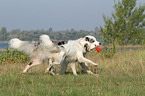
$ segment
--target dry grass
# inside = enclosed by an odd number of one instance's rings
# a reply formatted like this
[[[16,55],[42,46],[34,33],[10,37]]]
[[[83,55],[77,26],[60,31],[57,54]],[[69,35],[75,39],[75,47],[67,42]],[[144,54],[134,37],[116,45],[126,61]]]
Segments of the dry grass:
[[[103,50],[100,54],[95,51],[86,55],[86,57],[99,64],[97,68],[97,72],[98,76],[90,75],[82,72],[82,69],[76,64],[77,69],[79,76],[80,77],[73,76],[71,71],[69,67],[67,71],[69,73],[58,76],[52,76],[49,74],[44,74],[44,70],[45,70],[47,66],[46,64],[40,65],[33,67],[25,74],[20,74],[20,73],[25,66],[27,62],[25,61],[21,61],[19,64],[15,61],[15,63],[8,61],[2,63],[4,64],[0,64],[0,92],[1,96],[22,96],[20,95],[28,96],[32,95],[39,96],[58,96],[62,95],[69,96],[67,95],[82,96],[89,96],[93,95],[95,96],[99,95],[106,96],[129,96],[127,95],[134,96],[144,96],[145,88],[145,49],[143,48],[139,50],[126,49],[128,50],[118,50],[115,55],[115,56],[111,58],[106,58],[103,54]],[[96,72],[96,68],[90,65],[89,64],[90,69],[95,72]],[[55,67],[58,72],[59,70],[59,66],[53,66]],[[11,55],[10,58],[7,60],[11,60]]]

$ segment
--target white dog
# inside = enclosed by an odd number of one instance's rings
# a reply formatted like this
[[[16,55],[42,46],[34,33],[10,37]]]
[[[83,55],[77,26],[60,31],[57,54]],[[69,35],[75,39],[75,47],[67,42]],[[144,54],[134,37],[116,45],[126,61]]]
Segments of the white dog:
[[[28,55],[30,56],[30,61],[26,67],[22,72],[24,73],[31,67],[35,65],[41,64],[44,60],[46,60],[50,59],[49,62],[49,66],[56,64],[60,64],[63,61],[65,52],[64,48],[61,47],[54,44],[50,39],[48,35],[41,35],[40,38],[40,44],[37,44],[37,45],[31,42],[27,41],[22,41],[16,38],[12,39],[9,41],[9,45],[10,47],[18,50],[18,51],[22,51]]]
[[[61,73],[65,72],[67,65],[68,62],[71,66],[73,73],[73,74],[77,75],[75,68],[75,62],[78,61],[82,67],[86,70],[87,70],[88,73],[92,73],[88,68],[86,63],[89,63],[94,65],[95,66],[99,65],[95,63],[90,60],[86,59],[83,55],[83,53],[87,53],[85,52],[90,51],[97,46],[99,46],[100,43],[92,36],[87,36],[83,38],[76,40],[69,41],[67,44],[63,45],[63,47],[58,46],[53,43],[50,39],[48,35],[43,35],[41,36],[40,37],[40,44],[37,45],[28,41],[22,41],[16,38],[10,40],[9,45],[10,47],[19,50],[17,51],[22,51],[30,56],[30,61],[26,67],[23,71],[23,73],[27,72],[28,69],[33,66],[36,65],[40,64],[45,60],[49,59],[49,65],[47,69],[46,68],[45,73],[49,71],[52,66],[53,65],[57,64],[61,64],[62,66],[62,70],[59,72]],[[55,74],[51,71],[53,75]]]
[[[86,58],[85,58],[83,53],[85,53],[89,51],[93,51],[91,50],[95,48],[95,47],[100,45],[101,43],[97,41],[96,42],[96,38],[92,36],[86,36],[83,38],[81,38],[77,40],[72,40],[68,41],[68,43],[63,45],[63,46],[65,50],[65,56],[64,56],[65,58],[61,64],[62,70],[61,69],[60,73],[64,73],[66,71],[67,65],[68,64],[69,64],[72,70],[74,75],[77,75],[75,67],[75,62],[79,62],[79,64],[88,72],[86,73],[93,74],[89,69],[88,71],[87,63],[93,64],[95,66],[99,65],[97,64]],[[50,66],[44,71],[46,72],[50,70]]]

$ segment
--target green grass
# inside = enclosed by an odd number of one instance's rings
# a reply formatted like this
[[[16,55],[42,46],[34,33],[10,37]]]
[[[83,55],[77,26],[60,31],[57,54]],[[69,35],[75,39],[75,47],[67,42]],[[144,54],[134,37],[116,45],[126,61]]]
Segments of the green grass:
[[[45,74],[44,71],[47,67],[47,65],[46,64],[40,65],[33,67],[25,74],[20,74],[20,73],[24,68],[25,67],[27,62],[15,63],[9,61],[2,64],[0,64],[0,96],[100,96],[98,95],[105,96],[144,96],[145,92],[145,49],[142,49],[138,50],[120,50],[116,52],[115,56],[111,58],[107,58],[102,55],[103,52],[98,54],[95,50],[91,53],[87,54],[87,58],[91,59],[92,61],[97,62],[100,64],[97,68],[97,74],[99,75],[90,75],[85,73],[81,71],[82,69],[77,67],[79,66],[76,63],[77,70],[79,75],[78,77],[73,75],[69,67],[67,70],[68,74],[65,74],[57,76],[53,76],[49,74]],[[90,66],[90,69],[95,72],[95,67]],[[58,70],[59,66],[54,66],[58,72]]]

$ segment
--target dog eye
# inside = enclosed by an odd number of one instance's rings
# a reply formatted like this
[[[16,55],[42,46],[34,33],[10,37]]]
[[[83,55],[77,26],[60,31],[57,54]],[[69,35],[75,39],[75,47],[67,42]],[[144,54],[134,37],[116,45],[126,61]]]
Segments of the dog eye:
[[[90,43],[94,43],[95,42],[92,38],[90,41]]]

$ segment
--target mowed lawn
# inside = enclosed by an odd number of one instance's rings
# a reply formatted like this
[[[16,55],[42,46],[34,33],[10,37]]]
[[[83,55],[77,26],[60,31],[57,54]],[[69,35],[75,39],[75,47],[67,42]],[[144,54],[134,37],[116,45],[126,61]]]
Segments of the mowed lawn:
[[[7,64],[0,64],[0,96],[100,96],[98,95],[107,96],[145,96],[145,49],[143,48],[144,49],[132,50],[121,50],[117,51],[114,57],[110,58],[104,57],[101,53],[97,53],[95,50],[87,55],[86,57],[99,64],[99,66],[97,67],[89,66],[92,71],[96,73],[97,71],[97,75],[92,75],[85,73],[76,63],[77,71],[79,76],[74,76],[71,70],[68,66],[67,73],[65,74],[53,76],[49,74],[50,73],[46,74],[44,72],[47,67],[47,65],[45,64],[39,65],[31,68],[31,69],[27,71],[29,72],[24,74],[20,74],[23,69],[25,68],[26,64],[13,64],[15,63]],[[58,72],[60,70],[60,66],[58,65],[54,66],[56,71]]]

